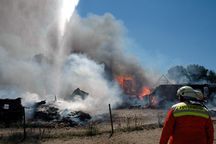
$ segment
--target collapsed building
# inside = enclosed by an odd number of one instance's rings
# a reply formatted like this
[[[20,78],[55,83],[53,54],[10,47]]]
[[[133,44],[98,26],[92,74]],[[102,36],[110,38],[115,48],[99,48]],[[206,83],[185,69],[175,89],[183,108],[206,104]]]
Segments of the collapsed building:
[[[24,110],[24,108],[21,103],[21,98],[16,98],[18,99],[0,99],[0,122],[6,124],[4,125],[8,126],[12,123],[16,122],[20,122],[21,123],[23,121],[25,113]]]
[[[134,80],[132,76],[118,76],[116,79],[122,89],[123,93],[127,96],[129,97],[129,102],[125,103],[130,107],[137,106],[141,107],[152,108],[166,108],[178,102],[178,98],[176,94],[178,89],[181,87],[186,85],[198,90],[199,90],[204,94],[205,100],[206,103],[211,105],[212,106],[216,106],[215,96],[216,94],[216,84],[195,84],[191,83],[173,84],[161,84],[155,87],[156,88],[151,88],[147,86],[142,86],[142,88],[137,90],[135,78]],[[165,77],[167,81],[169,80]]]
[[[190,86],[195,89],[199,90],[203,93],[205,97],[206,103],[211,103],[211,105],[216,106],[215,100],[216,88],[216,84],[165,84],[157,86],[148,96],[149,98],[149,104],[151,107],[160,108],[165,108],[168,106],[172,105],[172,104],[177,102],[178,100],[178,98],[176,94],[178,89],[183,86],[188,85],[186,86]]]

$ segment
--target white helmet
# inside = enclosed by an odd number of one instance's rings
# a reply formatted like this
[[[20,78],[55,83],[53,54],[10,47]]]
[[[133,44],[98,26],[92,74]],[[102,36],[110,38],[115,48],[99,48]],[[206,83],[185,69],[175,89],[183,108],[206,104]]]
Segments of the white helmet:
[[[177,95],[180,96],[191,99],[202,100],[204,100],[204,96],[202,92],[198,90],[194,90],[192,87],[188,86],[184,86],[180,88],[179,88],[177,92]]]

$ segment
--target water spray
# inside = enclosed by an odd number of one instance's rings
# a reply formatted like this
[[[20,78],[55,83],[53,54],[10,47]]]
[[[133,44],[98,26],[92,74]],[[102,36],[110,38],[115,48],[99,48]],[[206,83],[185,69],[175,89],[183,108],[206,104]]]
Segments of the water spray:
[[[77,5],[78,5],[79,1],[80,0],[63,0],[60,12],[59,24],[60,36],[63,37],[64,37],[65,32],[65,28],[68,22],[70,21],[71,17],[73,14]]]
[[[61,7],[59,15],[59,26],[58,45],[56,53],[54,60],[53,77],[56,80],[53,82],[54,86],[54,94],[58,96],[60,94],[61,86],[61,81],[62,69],[64,62],[66,58],[66,49],[65,47],[66,31],[67,26],[70,21],[73,14],[77,5],[78,5],[79,1],[80,0],[63,0],[61,4]]]

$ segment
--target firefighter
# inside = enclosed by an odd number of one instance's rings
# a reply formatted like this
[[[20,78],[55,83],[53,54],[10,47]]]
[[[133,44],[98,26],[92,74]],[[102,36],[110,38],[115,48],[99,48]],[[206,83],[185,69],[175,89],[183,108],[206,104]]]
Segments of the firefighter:
[[[177,92],[177,96],[179,97],[180,102],[172,106],[169,110],[165,119],[164,125],[161,136],[160,140],[160,144],[173,144],[213,144],[214,136],[214,130],[212,121],[210,116],[208,110],[203,103],[204,101],[204,96],[201,91],[195,90],[192,87],[188,86],[184,86],[180,88],[179,88]]]

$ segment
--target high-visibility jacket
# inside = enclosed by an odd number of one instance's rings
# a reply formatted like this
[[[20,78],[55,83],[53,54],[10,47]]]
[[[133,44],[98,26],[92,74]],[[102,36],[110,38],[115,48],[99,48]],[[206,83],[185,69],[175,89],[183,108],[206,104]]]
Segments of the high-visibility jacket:
[[[167,116],[165,120],[160,140],[160,144],[168,144],[168,140],[170,144],[213,144],[214,136],[214,130],[212,121],[208,111],[204,106],[191,104],[184,102],[180,102],[172,107],[168,112]]]

